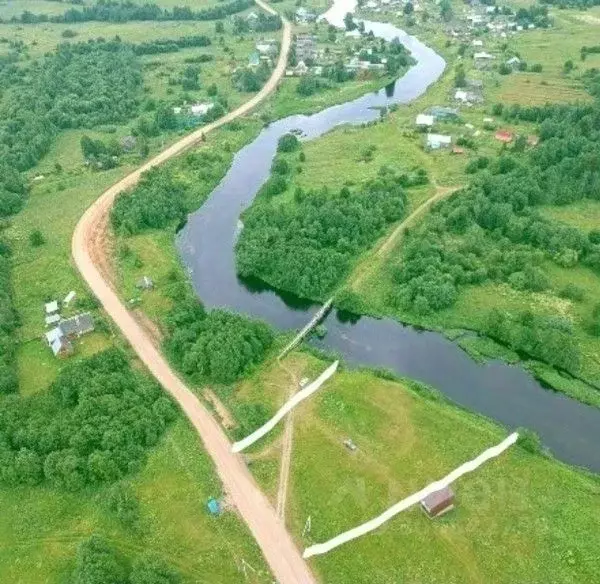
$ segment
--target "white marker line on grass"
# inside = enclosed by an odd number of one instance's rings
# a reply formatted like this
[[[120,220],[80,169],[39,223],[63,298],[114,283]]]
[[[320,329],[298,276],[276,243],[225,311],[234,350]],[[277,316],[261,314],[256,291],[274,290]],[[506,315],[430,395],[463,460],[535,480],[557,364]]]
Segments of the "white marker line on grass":
[[[233,452],[240,452],[258,440],[274,428],[277,423],[289,412],[297,405],[319,389],[321,385],[335,373],[340,361],[336,361],[331,365],[314,381],[297,393],[284,404],[272,418],[261,427],[245,438],[233,444],[232,449]]]
[[[490,459],[498,456],[518,440],[518,433],[513,433],[499,444],[486,450],[476,458],[462,465],[440,480],[434,482],[417,492],[394,505],[377,517],[337,536],[328,541],[321,544],[315,544],[304,551],[303,557],[308,558],[315,555],[324,554],[341,545],[375,530],[401,512],[418,503],[427,496],[449,485],[465,474],[473,471]]]

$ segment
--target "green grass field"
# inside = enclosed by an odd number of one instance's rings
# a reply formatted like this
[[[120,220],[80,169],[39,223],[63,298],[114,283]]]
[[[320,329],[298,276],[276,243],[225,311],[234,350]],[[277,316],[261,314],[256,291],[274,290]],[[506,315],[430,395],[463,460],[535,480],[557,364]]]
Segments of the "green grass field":
[[[209,458],[203,453],[195,433],[181,418],[153,452],[143,470],[128,481],[140,503],[140,521],[136,528],[127,528],[103,508],[104,489],[72,494],[40,488],[0,489],[0,501],[3,511],[3,519],[0,523],[0,540],[3,552],[0,556],[0,581],[18,584],[60,584],[68,581],[78,544],[92,533],[102,534],[122,555],[132,558],[145,551],[153,551],[178,570],[186,584],[205,582],[228,584],[234,582],[267,583],[271,581],[259,551],[235,513],[227,512],[217,518],[210,516],[205,508],[208,498],[223,495]],[[242,573],[244,561],[254,568],[245,579]]]
[[[310,561],[322,580],[329,583],[450,582],[592,582],[599,567],[594,541],[595,526],[600,519],[599,487],[598,481],[558,462],[514,448],[455,484],[457,508],[442,519],[430,520],[417,507],[406,511],[375,532]],[[305,546],[326,540],[382,512],[387,507],[443,475],[506,437],[506,431],[486,420],[403,384],[381,379],[368,372],[343,372],[334,377],[313,397],[296,409],[290,487],[287,510],[288,524]],[[271,365],[245,383],[233,394],[235,401],[261,401],[272,406],[284,398],[286,387],[279,369]],[[257,478],[267,486],[277,482],[278,437],[265,439],[256,446],[254,454]],[[325,368],[326,363],[304,354],[294,353],[283,363],[299,377],[312,376]],[[352,454],[341,443],[350,436],[359,449]],[[309,534],[300,538],[309,515],[313,526]]]

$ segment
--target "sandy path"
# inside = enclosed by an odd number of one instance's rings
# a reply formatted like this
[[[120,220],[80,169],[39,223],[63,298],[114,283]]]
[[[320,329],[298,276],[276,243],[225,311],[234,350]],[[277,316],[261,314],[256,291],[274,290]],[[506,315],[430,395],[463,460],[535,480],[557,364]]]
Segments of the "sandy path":
[[[189,388],[175,374],[147,333],[123,304],[111,286],[109,276],[109,265],[104,246],[106,238],[110,208],[118,194],[136,184],[143,172],[166,161],[202,141],[203,135],[250,111],[273,91],[284,74],[291,41],[291,26],[284,20],[280,57],[271,78],[258,94],[237,109],[218,120],[186,136],[105,191],[83,216],[76,227],[72,240],[72,253],[76,266],[103,307],[123,333],[141,360],[162,386],[175,399],[198,433],[206,450],[211,457],[229,498],[243,518],[261,549],[277,581],[281,584],[316,583],[315,579],[285,527],[247,469],[241,456],[232,453],[230,442],[218,424]],[[259,6],[270,13],[276,12],[259,0],[255,0]]]

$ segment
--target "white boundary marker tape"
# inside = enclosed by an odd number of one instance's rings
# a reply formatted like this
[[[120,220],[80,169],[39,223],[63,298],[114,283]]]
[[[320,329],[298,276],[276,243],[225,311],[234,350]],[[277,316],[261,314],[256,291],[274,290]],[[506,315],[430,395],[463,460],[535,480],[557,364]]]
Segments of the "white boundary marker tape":
[[[321,385],[335,373],[340,361],[336,361],[326,369],[317,379],[295,394],[282,406],[274,416],[261,427],[245,438],[233,444],[232,451],[236,453],[240,452],[258,440],[273,429],[279,421],[297,405],[319,389]]]
[[[394,505],[377,517],[337,536],[326,542],[309,547],[304,552],[303,557],[308,558],[315,555],[324,554],[341,545],[368,533],[378,528],[396,515],[419,502],[428,495],[447,486],[465,474],[473,471],[490,459],[498,456],[517,441],[519,434],[515,432],[508,437],[499,444],[486,450],[476,458],[460,466],[443,478],[430,484],[424,488]]]

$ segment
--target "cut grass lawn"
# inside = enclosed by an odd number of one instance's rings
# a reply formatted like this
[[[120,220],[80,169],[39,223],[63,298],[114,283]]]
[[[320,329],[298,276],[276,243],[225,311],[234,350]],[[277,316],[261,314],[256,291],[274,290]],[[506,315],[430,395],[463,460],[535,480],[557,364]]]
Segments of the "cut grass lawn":
[[[151,454],[143,470],[128,481],[140,502],[140,520],[138,528],[126,528],[102,506],[107,488],[79,493],[65,493],[43,488],[28,488],[0,489],[0,502],[4,516],[0,524],[0,581],[15,584],[60,584],[69,580],[69,575],[74,567],[76,550],[80,542],[94,533],[102,534],[116,550],[130,559],[146,551],[153,551],[181,572],[185,584],[204,582],[227,584],[244,581],[257,584],[272,582],[259,551],[235,513],[228,512],[216,518],[209,515],[205,507],[208,498],[222,496],[221,488],[210,461],[201,449],[195,433],[181,417]],[[256,571],[247,570],[247,580],[242,574],[242,561],[248,562]]]
[[[595,541],[596,527],[600,519],[600,485],[596,479],[555,461],[514,448],[456,483],[456,509],[442,519],[430,520],[416,507],[404,512],[377,531],[310,561],[322,580],[329,583],[450,582],[575,582],[593,581],[600,567]],[[405,384],[383,380],[367,372],[343,372],[333,377],[313,398],[297,407],[288,512],[291,529],[300,538],[308,516],[312,519],[312,529],[302,540],[305,546],[326,540],[382,512],[385,508],[433,481],[505,437],[507,432],[489,421],[435,398],[420,395]],[[299,372],[323,369],[327,364],[304,354],[294,354],[292,362]],[[270,368],[262,375],[255,375],[255,398],[262,392],[268,402],[273,372]],[[342,443],[350,436],[359,449],[351,454]],[[247,395],[248,389],[237,398]]]

